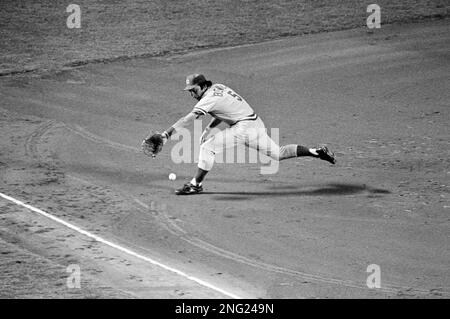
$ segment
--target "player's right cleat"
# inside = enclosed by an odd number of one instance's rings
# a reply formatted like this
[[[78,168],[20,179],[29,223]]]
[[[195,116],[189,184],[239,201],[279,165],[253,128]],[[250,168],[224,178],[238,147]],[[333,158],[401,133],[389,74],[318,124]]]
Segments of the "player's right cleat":
[[[326,161],[331,162],[329,163],[334,164],[336,163],[335,154],[329,150],[326,146],[322,146],[317,149],[316,150],[317,153],[319,158]]]
[[[188,195],[201,193],[203,190],[202,186],[200,185],[198,185],[196,186],[189,182],[190,183],[187,183],[181,188],[175,191],[176,195]]]

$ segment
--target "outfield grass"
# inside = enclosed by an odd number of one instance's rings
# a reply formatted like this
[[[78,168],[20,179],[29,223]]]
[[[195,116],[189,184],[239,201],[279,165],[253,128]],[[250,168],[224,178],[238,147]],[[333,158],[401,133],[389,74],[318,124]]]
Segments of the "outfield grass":
[[[78,0],[74,1],[48,0],[1,0],[0,5],[0,74],[7,74],[27,70],[60,68],[65,65],[76,65],[91,61],[113,60],[121,57],[150,56],[208,47],[226,46],[258,42],[288,36],[327,31],[347,29],[365,26],[367,14],[366,9],[369,4],[376,3],[382,7],[382,24],[415,21],[425,19],[446,18],[450,16],[450,4],[448,0],[270,0],[129,0]],[[66,25],[67,16],[66,7],[72,2],[81,6],[81,29],[69,29]]]

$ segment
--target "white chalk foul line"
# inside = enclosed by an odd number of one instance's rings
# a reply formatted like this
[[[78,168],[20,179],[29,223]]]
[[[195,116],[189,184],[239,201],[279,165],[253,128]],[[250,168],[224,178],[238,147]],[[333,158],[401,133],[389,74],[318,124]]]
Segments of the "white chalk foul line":
[[[224,295],[234,299],[242,299],[242,298],[232,293],[226,291],[209,283],[171,267],[163,264],[148,257],[144,256],[122,246],[115,244],[96,235],[82,229],[48,213],[18,200],[2,193],[0,193],[0,197],[1,197],[18,205],[26,208],[34,212],[46,217],[71,229],[90,238],[123,252],[127,254],[150,263],[194,282],[200,285],[208,288],[218,292]]]

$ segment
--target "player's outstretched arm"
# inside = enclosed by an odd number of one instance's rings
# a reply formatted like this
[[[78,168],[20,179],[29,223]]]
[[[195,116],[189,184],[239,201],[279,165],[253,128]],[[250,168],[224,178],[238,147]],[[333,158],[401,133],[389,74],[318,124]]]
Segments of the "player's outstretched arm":
[[[173,133],[186,126],[190,124],[193,120],[198,118],[203,115],[203,114],[195,112],[190,112],[190,113],[180,119],[168,129],[162,133],[167,140]]]
[[[154,158],[155,158],[157,154],[161,151],[163,146],[168,140],[173,133],[183,127],[188,125],[192,120],[201,116],[195,112],[192,112],[187,115],[181,118],[172,126],[167,130],[162,133],[152,133],[146,138],[145,138],[141,144],[142,149],[145,154]]]

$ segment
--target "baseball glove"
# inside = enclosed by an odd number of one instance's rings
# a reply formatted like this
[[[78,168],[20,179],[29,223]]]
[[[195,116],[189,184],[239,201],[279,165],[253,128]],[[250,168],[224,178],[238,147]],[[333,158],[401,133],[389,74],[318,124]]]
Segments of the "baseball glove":
[[[163,146],[165,142],[164,136],[160,133],[155,133],[144,139],[141,145],[143,151],[145,155],[150,156],[154,158],[162,149]]]

